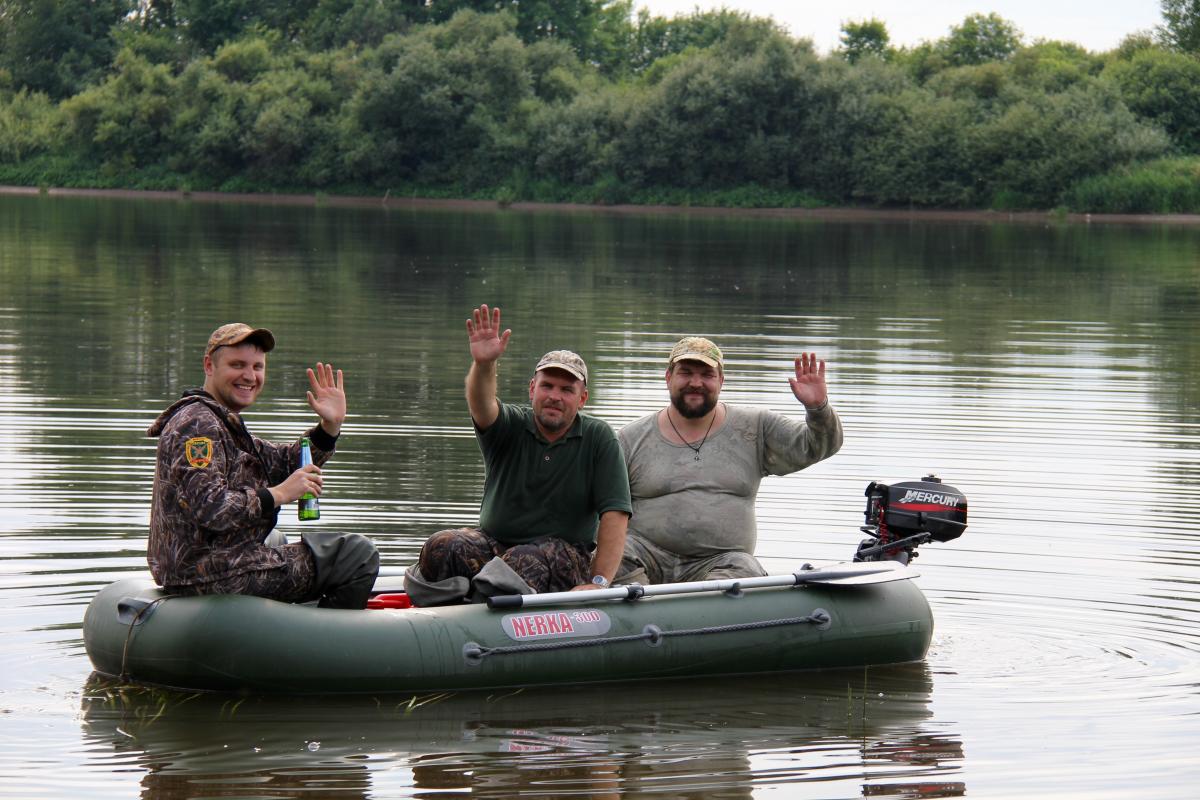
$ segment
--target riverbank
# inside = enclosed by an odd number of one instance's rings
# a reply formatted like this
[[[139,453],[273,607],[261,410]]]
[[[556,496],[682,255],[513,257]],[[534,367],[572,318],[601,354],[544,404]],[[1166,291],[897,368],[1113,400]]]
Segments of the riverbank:
[[[1026,223],[1133,224],[1200,225],[1200,214],[1102,214],[1035,211],[952,210],[909,208],[828,207],[806,208],[740,208],[736,207],[514,202],[506,203],[493,200],[453,199],[384,196],[380,197],[292,193],[229,193],[209,191],[179,191],[0,186],[0,196],[88,197],[112,199],[350,208],[435,209],[485,212],[499,210],[580,213],[746,217],[854,221],[1009,222]]]

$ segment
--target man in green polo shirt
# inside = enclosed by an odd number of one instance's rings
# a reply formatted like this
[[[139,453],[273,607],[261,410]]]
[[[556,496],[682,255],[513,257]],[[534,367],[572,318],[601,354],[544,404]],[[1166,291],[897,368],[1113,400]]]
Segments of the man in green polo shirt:
[[[419,605],[477,599],[497,593],[607,588],[620,564],[631,507],[627,472],[615,432],[603,421],[579,413],[588,398],[586,364],[578,354],[564,350],[551,351],[541,358],[529,385],[529,405],[510,405],[497,399],[497,362],[507,347],[512,330],[500,331],[500,310],[481,305],[467,322],[472,362],[466,381],[466,398],[485,463],[485,482],[479,528],[444,529],[425,542],[417,565],[406,573],[406,589]]]

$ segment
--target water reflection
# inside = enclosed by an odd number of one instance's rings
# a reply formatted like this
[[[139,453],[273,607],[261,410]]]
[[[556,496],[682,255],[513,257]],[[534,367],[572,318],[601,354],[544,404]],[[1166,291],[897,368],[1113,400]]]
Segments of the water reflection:
[[[14,745],[0,753],[0,785],[17,796],[129,797],[131,771],[162,795],[344,792],[350,796],[604,792],[706,796],[784,794],[816,797],[985,795],[1194,797],[1200,764],[1185,746],[1200,734],[1200,544],[1193,513],[1200,449],[1200,227],[816,222],[812,220],[310,209],[0,197],[0,651],[0,712]],[[848,680],[836,685],[700,686],[683,698],[665,685],[640,697],[659,716],[641,717],[617,688],[536,694],[508,717],[502,699],[448,698],[402,715],[357,703],[278,707],[173,698],[157,723],[152,699],[114,701],[87,687],[84,751],[80,753],[79,690],[89,667],[78,630],[85,605],[101,585],[143,570],[153,451],[144,428],[183,389],[203,379],[198,355],[215,321],[247,318],[278,333],[267,390],[248,420],[257,435],[284,439],[310,424],[303,369],[319,357],[345,367],[353,414],[328,473],[321,525],[370,534],[391,567],[409,563],[432,530],[471,522],[477,513],[483,470],[462,402],[464,314],[482,300],[502,306],[515,332],[499,391],[520,398],[535,357],[556,346],[577,345],[595,374],[589,410],[618,426],[665,404],[662,357],[681,334],[707,333],[730,354],[725,399],[795,413],[782,371],[799,349],[826,356],[847,442],[837,456],[797,475],[765,480],[758,501],[759,552],[772,571],[848,558],[859,538],[865,483],[914,479],[933,470],[971,498],[971,527],[961,540],[921,552],[919,581],[937,621],[929,662],[937,687],[918,686],[909,705]],[[405,732],[432,728],[443,738],[431,745]],[[846,706],[868,709],[857,729]],[[439,705],[458,718],[434,725]],[[894,720],[872,728],[875,711]]]
[[[668,788],[672,797],[751,797],[755,786],[862,779],[864,795],[951,796],[966,790],[947,778],[960,772],[964,756],[960,738],[943,726],[929,727],[932,677],[921,664],[872,670],[646,684],[413,696],[284,699],[191,695],[119,685],[94,675],[84,688],[82,707],[83,732],[93,759],[141,768],[144,798],[240,796],[282,797],[300,791],[334,797],[386,796],[392,789],[420,797],[427,791],[488,797],[640,794]],[[928,794],[934,784],[950,794]]]

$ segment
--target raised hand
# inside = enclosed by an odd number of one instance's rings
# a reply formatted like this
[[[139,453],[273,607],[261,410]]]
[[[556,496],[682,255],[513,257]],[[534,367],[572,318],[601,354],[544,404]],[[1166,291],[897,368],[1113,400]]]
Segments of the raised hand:
[[[795,377],[789,377],[789,383],[795,397],[808,409],[817,409],[824,405],[827,400],[827,389],[825,377],[826,366],[824,361],[818,359],[815,353],[802,353],[800,357],[795,359]]]
[[[505,351],[512,332],[509,328],[500,333],[500,321],[501,313],[499,308],[489,309],[488,305],[483,304],[472,312],[472,317],[466,322],[470,343],[470,349],[473,360],[478,363],[487,363],[496,362]]]
[[[341,369],[335,371],[331,365],[318,362],[315,367],[307,369],[307,375],[310,387],[305,396],[311,409],[321,417],[321,427],[334,438],[339,435],[341,426],[347,414],[347,405],[343,385],[343,373]]]

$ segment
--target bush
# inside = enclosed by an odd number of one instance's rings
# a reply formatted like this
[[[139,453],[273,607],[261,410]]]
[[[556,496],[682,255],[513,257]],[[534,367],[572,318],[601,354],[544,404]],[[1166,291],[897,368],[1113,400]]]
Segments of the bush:
[[[1071,211],[1098,213],[1200,213],[1200,157],[1160,160],[1137,166],[1118,169],[1102,175],[1085,178],[1065,193],[1065,203]]]
[[[1200,60],[1193,56],[1154,48],[1139,50],[1128,60],[1115,61],[1106,68],[1103,76],[1115,85],[1126,105],[1140,116],[1162,126],[1181,150],[1187,153],[1200,153]]]

